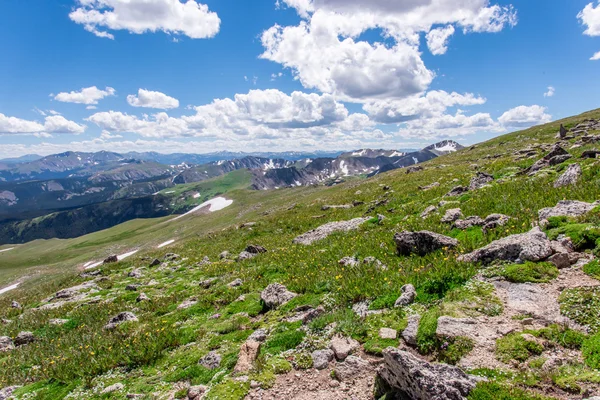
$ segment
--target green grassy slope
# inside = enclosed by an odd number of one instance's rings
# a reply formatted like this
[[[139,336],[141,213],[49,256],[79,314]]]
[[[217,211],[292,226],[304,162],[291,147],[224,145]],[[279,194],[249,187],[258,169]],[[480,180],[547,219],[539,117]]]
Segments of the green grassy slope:
[[[0,335],[14,336],[21,330],[32,330],[41,340],[0,357],[0,385],[26,384],[20,393],[33,393],[40,398],[59,398],[70,391],[86,398],[108,398],[99,389],[119,381],[127,388],[110,398],[125,398],[125,393],[166,393],[179,381],[210,385],[209,398],[239,398],[248,391],[248,385],[230,380],[240,344],[258,327],[272,331],[251,377],[268,388],[274,373],[290,367],[306,368],[307,351],[321,347],[327,324],[337,322],[336,331],[355,338],[376,355],[385,345],[376,336],[381,326],[403,329],[408,319],[405,310],[393,310],[361,320],[348,308],[358,301],[369,300],[371,309],[391,308],[405,282],[415,284],[418,294],[416,307],[424,316],[419,335],[419,350],[442,361],[455,360],[463,347],[456,346],[442,351],[434,335],[436,317],[450,311],[455,316],[470,316],[496,312],[496,307],[477,308],[477,302],[495,304],[487,288],[465,285],[478,271],[478,265],[457,262],[456,256],[508,235],[528,231],[538,218],[537,211],[565,199],[596,201],[600,195],[600,166],[595,159],[577,159],[582,152],[595,146],[589,145],[569,150],[575,158],[532,177],[516,174],[522,168],[529,166],[546,153],[540,150],[537,157],[515,162],[515,152],[531,145],[553,143],[561,121],[568,128],[587,118],[600,118],[600,109],[572,118],[509,134],[424,164],[425,171],[409,174],[400,170],[328,188],[316,187],[261,191],[236,189],[245,177],[231,176],[226,197],[234,200],[232,207],[207,215],[192,215],[170,223],[166,219],[135,221],[73,240],[34,242],[0,254],[1,281],[8,282],[23,274],[33,274],[39,270],[62,273],[51,279],[31,279],[9,295],[0,296],[0,317],[16,321],[0,327]],[[100,302],[78,307],[70,305],[54,310],[32,311],[43,299],[58,289],[86,281],[72,272],[84,263],[111,253],[119,253],[139,247],[142,251],[122,263],[101,267]],[[442,250],[423,257],[401,257],[396,254],[393,233],[405,230],[426,229],[458,238],[460,246],[453,251]],[[505,375],[497,382],[563,395],[568,388],[562,382],[584,386],[599,376],[583,364],[579,370],[553,376],[540,373],[533,378]],[[513,217],[506,226],[484,233],[478,228],[460,232],[439,221],[446,209],[459,206],[465,216],[503,213]],[[387,217],[379,224],[375,218],[356,231],[335,234],[310,246],[291,244],[294,237],[327,222],[379,214]],[[419,215],[429,205],[437,204],[454,185],[467,185],[477,169],[493,174],[496,179],[490,186],[452,199],[458,201],[423,220]],[[282,283],[299,296],[279,310],[263,313],[258,294],[272,282]],[[282,321],[298,306],[323,304],[328,312],[311,323],[306,331],[296,329],[302,324]],[[559,173],[571,162],[581,163],[584,177],[578,185],[556,189],[551,185]],[[161,268],[146,268],[142,279],[129,278],[126,273],[149,263],[141,257],[161,257],[168,252],[176,252],[184,259]],[[219,260],[218,255],[225,249],[236,255],[249,244],[260,244],[270,251],[242,263]],[[109,333],[101,329],[110,316],[125,310],[133,310],[140,320]],[[389,268],[379,270],[363,264],[350,269],[337,263],[343,256],[375,257]],[[198,360],[212,349],[224,356],[220,367],[212,371],[198,365]],[[136,304],[137,292],[125,291],[126,285],[138,282],[152,301]],[[202,184],[178,189],[177,195],[196,191],[211,196],[223,188],[206,190]],[[355,201],[365,202],[351,209],[321,210],[324,204],[347,204]],[[47,325],[50,318],[68,318],[69,323],[59,328]],[[217,280],[210,289],[202,289],[197,282],[216,276]],[[178,304],[193,297],[198,302],[188,309],[177,309]],[[9,309],[9,300],[15,298],[25,305],[24,310]],[[176,238],[175,245],[158,250],[155,245]],[[600,213],[592,212],[587,223],[600,223]],[[418,188],[439,181],[440,186],[426,192]],[[257,222],[251,229],[238,229],[240,222]],[[233,289],[226,285],[239,277],[244,284]],[[206,255],[213,261],[211,265],[195,265]],[[227,397],[215,397],[217,393],[228,393]],[[301,350],[293,350],[302,342]]]

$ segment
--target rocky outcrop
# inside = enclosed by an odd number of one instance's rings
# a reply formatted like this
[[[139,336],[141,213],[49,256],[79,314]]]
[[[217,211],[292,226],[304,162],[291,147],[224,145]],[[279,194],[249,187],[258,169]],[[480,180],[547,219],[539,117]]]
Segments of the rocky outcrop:
[[[460,256],[457,260],[467,262],[480,262],[484,264],[489,264],[495,261],[500,260],[510,261],[514,262],[519,260],[524,261],[538,261],[546,259],[553,254],[551,244],[545,233],[536,227],[529,232],[521,234],[512,235],[495,241],[484,247],[467,254]]]
[[[401,296],[395,301],[394,307],[404,307],[409,305],[413,303],[417,295],[415,287],[411,284],[407,284],[402,286],[401,291]]]
[[[329,347],[334,353],[335,357],[338,361],[342,361],[346,359],[350,354],[360,347],[360,345],[357,341],[353,339],[348,337],[337,336],[332,339]]]
[[[129,312],[122,312],[110,319],[107,325],[105,325],[104,329],[110,330],[114,329],[121,324],[122,324],[126,322],[137,322],[138,318],[133,313]]]
[[[493,181],[494,179],[492,175],[482,172],[477,172],[477,175],[471,179],[469,187],[469,190],[476,190],[481,188],[485,186],[489,183]]]
[[[293,241],[293,243],[305,245],[309,245],[317,241],[324,239],[335,232],[346,232],[357,229],[361,225],[369,219],[367,218],[357,218],[347,221],[341,221],[328,223],[297,237]]]
[[[397,233],[394,237],[397,249],[399,255],[407,256],[414,253],[423,256],[429,253],[436,251],[445,247],[452,248],[458,246],[458,240],[436,233],[428,231],[411,232],[407,231],[400,232],[402,233]]]
[[[289,291],[285,286],[278,283],[274,283],[266,287],[261,293],[261,299],[267,308],[272,309],[279,307],[279,306],[288,302],[292,299],[298,295]]]
[[[466,374],[459,368],[444,364],[433,364],[420,359],[408,352],[390,347],[383,351],[384,359],[384,364],[378,373],[375,395],[378,399],[387,394],[395,395],[399,398],[407,398],[413,400],[466,400],[471,390],[473,390],[480,379]]]
[[[572,185],[576,184],[580,178],[582,174],[582,170],[580,164],[571,164],[561,176],[555,181],[554,186],[556,188]]]
[[[550,207],[539,210],[538,214],[540,222],[546,220],[551,217],[567,216],[568,217],[578,217],[588,213],[594,208],[599,205],[598,202],[592,203],[588,203],[580,201],[568,200],[558,201],[558,204],[554,207]]]
[[[254,362],[257,358],[260,350],[261,343],[256,341],[248,340],[242,344],[238,357],[238,360],[234,369],[234,373],[239,373],[248,372],[252,367]]]

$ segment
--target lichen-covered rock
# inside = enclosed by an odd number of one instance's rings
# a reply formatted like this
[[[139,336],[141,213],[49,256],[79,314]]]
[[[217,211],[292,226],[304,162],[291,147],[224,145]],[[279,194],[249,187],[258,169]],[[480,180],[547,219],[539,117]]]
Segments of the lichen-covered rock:
[[[12,301],[11,304],[11,308],[16,309],[20,309],[22,308],[21,304],[16,301]]]
[[[429,206],[422,212],[420,216],[424,219],[437,210],[437,207],[433,205]]]
[[[250,259],[255,257],[258,254],[254,254],[246,251],[241,251],[237,258],[237,261],[242,261]]]
[[[107,264],[114,263],[118,262],[118,256],[116,255],[109,255],[103,262],[103,264]]]
[[[489,264],[495,261],[501,260],[512,261],[538,261],[543,260],[552,255],[553,251],[550,242],[545,234],[537,227],[526,233],[512,235],[495,241],[484,247],[467,254],[460,256],[457,260],[467,262],[480,262],[484,264]]]
[[[204,394],[208,389],[206,386],[202,385],[198,385],[194,386],[190,386],[188,390],[187,395],[188,400],[201,400]]]
[[[477,172],[477,175],[471,179],[469,187],[469,190],[475,190],[479,189],[483,187],[494,180],[493,176],[489,174],[482,172]]]
[[[370,218],[356,218],[348,221],[341,221],[328,223],[295,238],[292,242],[298,244],[309,245],[315,242],[323,239],[335,232],[346,232],[356,229]]]
[[[195,299],[189,299],[182,302],[182,303],[178,305],[177,309],[180,310],[186,309],[191,307],[196,304],[197,304],[197,300]]]
[[[395,329],[387,328],[380,328],[379,332],[378,334],[381,339],[396,339],[398,334],[396,330]]]
[[[455,209],[450,209],[446,211],[445,215],[442,217],[441,222],[444,223],[451,223],[463,217],[463,215],[460,208],[453,208]]]
[[[17,347],[20,346],[26,345],[34,342],[36,339],[33,333],[31,332],[26,331],[22,331],[15,337],[14,342],[14,343]]]
[[[249,371],[252,367],[254,362],[257,358],[260,350],[261,343],[256,341],[248,340],[242,344],[238,357],[238,360],[234,369],[234,373],[241,373]]]
[[[9,386],[11,387],[6,387],[2,389],[0,389],[0,400],[7,400],[12,398],[12,395],[15,390],[21,387],[22,386]]]
[[[576,217],[581,216],[589,212],[598,205],[598,202],[594,203],[589,203],[580,201],[570,200],[563,200],[559,201],[555,207],[544,208],[538,211],[538,215],[541,222],[551,217],[567,216],[568,217]]]
[[[266,330],[262,329],[259,329],[255,331],[248,337],[248,340],[250,340],[258,342],[263,342],[265,341],[267,337],[267,333]]]
[[[445,195],[448,197],[452,197],[459,196],[467,192],[468,192],[469,189],[463,186],[457,186],[452,189]]]
[[[476,226],[480,226],[484,224],[484,220],[478,216],[471,216],[464,219],[459,219],[454,222],[454,227],[458,229],[465,230],[471,227]]]
[[[433,232],[427,231],[412,232],[404,231],[395,235],[394,238],[399,255],[407,256],[414,253],[423,256],[429,253],[436,251],[445,247],[452,248],[458,246],[459,242],[455,239],[439,234]]]
[[[109,320],[109,322],[104,328],[108,330],[114,329],[115,328],[119,325],[126,322],[137,322],[138,318],[133,313],[129,312],[122,312],[117,315]]]
[[[414,346],[417,345],[417,337],[418,329],[421,318],[421,315],[415,314],[408,317],[408,324],[402,333],[402,337],[408,345]]]
[[[239,287],[243,285],[243,281],[239,278],[238,278],[233,281],[227,284],[228,287],[232,288]]]
[[[483,222],[483,231],[485,232],[491,229],[494,229],[500,226],[504,226],[510,219],[511,218],[503,214],[499,214],[497,213],[495,214],[491,214],[486,217]]]
[[[348,257],[344,257],[338,261],[338,263],[340,266],[347,267],[353,267],[358,265],[359,263],[358,259],[356,257],[352,257],[346,256]]]
[[[360,344],[355,340],[349,337],[335,336],[331,341],[329,348],[333,351],[335,356],[338,361],[344,361],[348,356],[350,354],[360,347]]]
[[[199,282],[199,286],[204,289],[207,289],[211,287],[213,283],[218,279],[216,278],[210,278]]]
[[[6,336],[0,336],[0,352],[7,352],[14,349],[15,348],[13,340],[10,337]]]
[[[337,363],[334,370],[334,374],[336,378],[340,381],[347,381],[352,379],[360,375],[366,371],[369,367],[369,363],[365,360],[362,359],[362,358],[350,355],[346,358],[344,362]]]
[[[136,302],[139,302],[148,301],[151,299],[144,293],[140,293],[140,295],[136,298]]]
[[[269,309],[273,309],[278,307],[281,305],[286,303],[298,295],[294,293],[289,291],[288,291],[286,287],[278,283],[274,283],[266,287],[261,293],[261,299],[264,303]]]
[[[109,386],[104,389],[101,393],[104,394],[109,394],[115,392],[120,391],[124,389],[124,385],[121,383],[116,383],[114,384]]]
[[[409,305],[413,303],[417,295],[415,287],[411,284],[404,284],[401,289],[401,296],[395,301],[394,307],[404,307]]]
[[[221,363],[221,355],[220,355],[215,351],[211,351],[199,360],[199,364],[204,367],[210,369],[215,369],[219,367]]]
[[[324,369],[328,367],[330,361],[332,361],[334,357],[334,352],[330,349],[326,349],[320,350],[313,351],[311,355],[313,362],[313,367],[318,370]]]
[[[555,181],[554,186],[556,188],[572,185],[576,184],[580,178],[582,174],[582,170],[580,164],[571,164],[561,176]]]
[[[395,394],[400,398],[407,398],[413,400],[465,400],[469,394],[475,387],[480,379],[466,374],[457,367],[444,364],[433,364],[420,359],[408,352],[390,347],[383,351],[384,359],[384,364],[378,373],[375,395],[376,399],[390,393]]]
[[[266,253],[267,251],[263,246],[255,245],[248,245],[245,250],[247,252],[253,254],[259,254]]]

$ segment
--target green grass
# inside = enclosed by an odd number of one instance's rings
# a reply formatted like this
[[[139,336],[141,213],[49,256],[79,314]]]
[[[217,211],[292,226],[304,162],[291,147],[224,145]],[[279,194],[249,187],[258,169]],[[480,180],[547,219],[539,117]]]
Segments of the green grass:
[[[593,260],[587,264],[583,267],[583,271],[590,276],[597,279],[600,279],[600,262],[597,261],[599,260]]]
[[[539,355],[544,351],[544,346],[534,341],[527,340],[524,338],[522,333],[513,333],[497,340],[496,345],[496,354],[498,359],[503,362],[509,363],[513,360],[521,362],[527,361],[531,357],[535,355]]]
[[[510,282],[517,283],[525,283],[529,282],[538,283],[546,283],[558,277],[559,271],[554,264],[547,262],[536,263],[528,261],[522,264],[514,264],[502,267],[498,275],[503,277]]]
[[[248,385],[230,379],[241,344],[259,327],[270,332],[250,377],[265,387],[272,385],[276,374],[307,366],[310,351],[328,347],[328,335],[340,334],[356,338],[369,353],[378,354],[388,343],[377,338],[380,327],[402,330],[406,327],[406,309],[392,309],[403,284],[414,284],[418,294],[413,310],[423,315],[418,333],[418,350],[442,361],[456,364],[472,347],[464,338],[450,342],[435,336],[438,316],[467,317],[498,316],[503,309],[492,285],[477,281],[479,265],[457,262],[456,257],[511,234],[526,232],[537,219],[537,211],[565,199],[595,201],[600,190],[600,167],[591,160],[582,161],[584,173],[580,184],[558,189],[553,188],[554,171],[531,178],[516,174],[519,168],[529,167],[535,160],[514,160],[515,151],[531,144],[551,144],[561,122],[571,126],[584,118],[600,116],[599,111],[504,136],[424,164],[426,170],[413,174],[396,171],[331,187],[307,187],[269,191],[245,190],[243,173],[199,184],[176,187],[173,195],[183,209],[225,190],[234,203],[220,212],[189,216],[167,223],[168,218],[133,221],[77,239],[37,241],[0,254],[0,286],[29,275],[20,288],[0,297],[0,316],[14,321],[0,326],[0,335],[16,336],[22,329],[34,332],[40,340],[0,357],[0,387],[21,383],[32,398],[68,391],[81,398],[98,399],[99,388],[120,381],[125,385],[124,393],[165,396],[178,381],[209,385],[209,398],[241,398],[248,392]],[[437,214],[424,220],[419,216],[427,205],[436,204],[454,186],[467,184],[473,175],[471,162],[492,175],[506,179],[457,199],[464,214],[484,217],[495,212],[511,216],[507,225],[484,233],[477,227],[460,233],[439,222]],[[51,310],[32,311],[57,290],[87,281],[77,271],[84,263],[139,248],[140,252],[121,263],[101,267],[99,302],[83,305],[78,303]],[[579,371],[566,371],[553,379],[527,372],[505,376],[503,386],[473,393],[479,396],[496,393],[494,398],[525,396],[514,387],[527,384],[548,391],[595,379],[589,366]],[[457,237],[459,248],[435,252],[422,257],[399,257],[392,236],[400,230],[426,230]],[[596,330],[599,303],[595,289],[566,290],[561,297],[561,313]],[[310,246],[295,245],[292,238],[325,223],[381,213],[387,217],[382,223],[366,223],[355,231],[337,233]],[[259,292],[276,281],[299,295],[278,310],[262,310]],[[550,327],[531,333],[553,345],[577,350],[584,340],[576,333]],[[539,350],[508,335],[512,339],[500,344],[501,354],[529,361],[530,368],[537,369]],[[250,244],[262,245],[269,251],[245,262],[220,261],[217,256],[226,249],[234,256]],[[145,269],[143,279],[128,278],[127,273],[170,251],[182,255],[180,260]],[[109,333],[101,329],[110,317],[121,311],[133,311],[140,320]],[[326,313],[307,324],[285,322],[296,315],[298,307],[323,305]],[[337,263],[345,256],[375,257],[389,268],[375,269],[365,263],[350,269]],[[582,219],[551,221],[550,232],[574,224],[600,225],[600,214],[594,211]],[[197,363],[210,350],[222,355],[221,367],[211,372]],[[358,301],[368,301],[370,310],[389,310],[362,319],[350,309]],[[136,293],[126,292],[124,287],[137,282],[152,301],[135,303]],[[546,280],[554,272],[517,270],[515,276]],[[347,204],[357,200],[366,202],[356,208],[321,211],[323,204]],[[569,230],[587,239],[583,246],[592,250],[591,229]],[[50,318],[68,318],[71,322],[61,327],[50,327]],[[200,288],[197,282],[214,277],[219,278],[209,289]],[[192,297],[198,304],[183,311],[176,307]],[[417,189],[438,180],[440,186],[427,192]],[[10,308],[12,298],[25,305],[23,311]],[[243,286],[231,289],[226,284],[240,277]],[[156,245],[175,238],[174,245],[157,250]],[[237,229],[241,223],[256,222],[252,229]],[[213,264],[197,266],[206,255]],[[388,185],[393,190],[383,191],[380,185]]]
[[[469,394],[468,399],[471,400],[549,400],[553,398],[544,396],[525,391],[519,388],[511,387],[492,382],[483,382],[478,384],[476,388]]]

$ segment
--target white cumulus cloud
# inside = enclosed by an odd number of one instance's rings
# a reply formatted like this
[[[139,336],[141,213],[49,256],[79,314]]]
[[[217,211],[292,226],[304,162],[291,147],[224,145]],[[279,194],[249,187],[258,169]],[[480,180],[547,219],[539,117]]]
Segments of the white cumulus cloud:
[[[127,101],[131,106],[135,107],[139,107],[163,109],[171,109],[179,107],[179,102],[178,100],[163,93],[156,91],[151,91],[144,89],[139,88],[137,95],[127,95]]]
[[[95,105],[98,104],[98,101],[106,97],[110,96],[114,96],[116,93],[115,89],[111,87],[106,87],[103,91],[95,86],[91,86],[93,87],[83,88],[78,91],[64,92],[58,93],[54,98],[55,100],[63,102],[72,103],[91,105]]]
[[[33,134],[39,137],[48,137],[49,134],[54,133],[59,133],[78,134],[82,133],[86,130],[86,126],[78,124],[76,122],[68,120],[60,115],[56,115],[46,116],[43,124],[39,122],[26,120],[14,117],[10,117],[0,113],[0,135],[5,134]]]
[[[597,60],[600,60],[600,51],[596,53],[589,59],[593,61]]]
[[[552,120],[552,116],[546,113],[546,108],[538,105],[526,106],[522,105],[511,109],[502,114],[498,120],[504,127],[523,128],[541,124],[547,123]]]
[[[446,27],[433,29],[427,33],[426,37],[427,41],[427,45],[429,49],[433,55],[444,55],[447,51],[447,46],[449,38],[454,34],[455,30],[454,26],[449,25]]]
[[[114,35],[108,31],[125,30],[131,33],[140,34],[159,31],[175,35],[184,35],[193,39],[209,38],[214,37],[220,30],[220,19],[216,13],[209,10],[208,6],[193,0],[122,0],[77,0],[78,7],[73,9],[69,16],[72,21],[83,26],[86,30],[100,37],[114,39]]]
[[[555,88],[552,86],[548,86],[547,90],[544,94],[544,97],[553,97],[555,93]]]
[[[590,36],[600,36],[600,1],[598,1],[595,7],[593,2],[586,5],[586,6],[577,16],[580,21],[586,28],[583,34]]]

